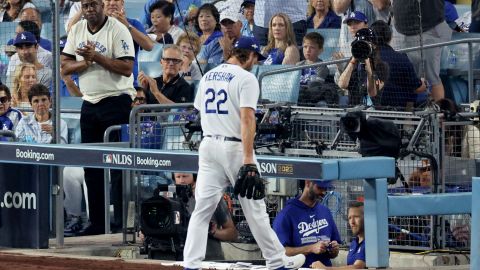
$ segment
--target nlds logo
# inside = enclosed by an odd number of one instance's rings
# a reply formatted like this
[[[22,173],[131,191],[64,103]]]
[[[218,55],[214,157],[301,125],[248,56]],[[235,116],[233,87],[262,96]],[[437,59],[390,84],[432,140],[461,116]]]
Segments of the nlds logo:
[[[103,163],[111,164],[126,165],[132,165],[132,160],[133,162],[132,155],[118,154],[104,154],[103,157]]]

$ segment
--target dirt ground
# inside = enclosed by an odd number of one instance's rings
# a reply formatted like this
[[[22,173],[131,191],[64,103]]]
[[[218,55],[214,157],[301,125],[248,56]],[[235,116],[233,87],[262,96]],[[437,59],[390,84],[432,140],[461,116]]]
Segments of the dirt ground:
[[[103,259],[99,260],[70,258],[47,256],[33,256],[0,252],[0,270],[61,270],[80,269],[91,270],[182,270],[182,267],[177,267],[165,266],[157,264],[134,262],[128,262],[120,259],[108,260]]]

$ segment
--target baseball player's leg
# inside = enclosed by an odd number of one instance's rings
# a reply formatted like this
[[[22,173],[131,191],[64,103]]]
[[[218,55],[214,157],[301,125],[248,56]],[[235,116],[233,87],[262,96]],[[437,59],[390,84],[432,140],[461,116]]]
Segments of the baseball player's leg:
[[[283,258],[286,251],[279,241],[277,236],[270,225],[269,217],[266,211],[265,200],[256,200],[243,198],[239,197],[239,201],[241,205],[250,229],[258,245],[262,251],[263,256],[266,260],[268,269],[276,269],[281,267],[284,265]]]
[[[200,145],[199,154],[199,170],[195,190],[195,208],[190,219],[188,229],[186,242],[184,250],[184,268],[197,269],[201,268],[201,263],[205,257],[209,226],[209,223],[218,203],[222,197],[225,184],[226,177],[222,170],[222,166],[215,161],[215,145],[206,138]]]
[[[266,260],[268,269],[275,269],[284,266],[283,257],[286,251],[279,241],[275,233],[271,228],[269,218],[266,210],[266,206],[264,200],[256,200],[239,197],[238,198],[251,231]],[[226,165],[224,168],[232,185],[234,185],[238,171],[243,164],[242,143],[226,143],[229,147],[224,151],[226,155],[225,158]]]

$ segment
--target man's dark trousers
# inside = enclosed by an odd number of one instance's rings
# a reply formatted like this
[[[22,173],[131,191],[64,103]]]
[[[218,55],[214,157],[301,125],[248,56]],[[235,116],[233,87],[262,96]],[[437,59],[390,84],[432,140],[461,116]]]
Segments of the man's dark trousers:
[[[115,125],[128,124],[132,101],[131,96],[123,94],[119,96],[107,97],[94,104],[84,100],[82,105],[80,122],[81,128],[81,139],[82,143],[94,143],[103,142],[105,130],[109,127]],[[89,229],[89,234],[100,234],[104,232],[105,223],[104,216],[105,211],[104,202],[104,169],[97,169],[85,168],[85,179],[88,191],[89,209],[89,216],[91,224]],[[115,217],[122,217],[122,205],[121,200],[122,192],[121,171],[111,171],[112,197],[114,204]],[[119,134],[112,134],[109,141],[119,141]]]

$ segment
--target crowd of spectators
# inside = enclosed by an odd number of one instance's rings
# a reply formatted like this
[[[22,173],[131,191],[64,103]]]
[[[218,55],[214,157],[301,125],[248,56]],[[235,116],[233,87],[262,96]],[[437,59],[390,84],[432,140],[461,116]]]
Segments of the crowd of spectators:
[[[418,7],[417,1],[385,0],[315,0],[303,1],[229,0],[213,3],[197,0],[174,1],[170,0],[148,0],[143,7],[144,14],[140,21],[130,17],[123,0],[81,0],[70,5],[69,16],[65,23],[66,36],[61,39],[61,95],[82,97],[81,126],[82,143],[102,142],[105,129],[112,125],[128,123],[128,118],[132,105],[149,104],[187,103],[193,101],[196,81],[200,80],[208,65],[213,68],[228,59],[236,41],[243,36],[255,37],[262,46],[262,54],[267,58],[258,65],[294,65],[301,66],[331,60],[321,57],[327,37],[322,35],[320,30],[327,28],[339,29],[337,40],[338,48],[333,54],[333,59],[350,58],[346,63],[328,68],[324,65],[303,69],[300,77],[301,91],[307,91],[314,84],[322,84],[331,79],[342,94],[348,96],[348,104],[352,106],[361,104],[405,110],[416,106],[417,94],[428,90],[435,101],[446,97],[440,74],[441,48],[425,50],[423,55],[417,52],[399,53],[395,49],[416,46],[424,38],[423,45],[450,40],[453,29],[447,26],[444,0],[423,1]],[[42,143],[52,143],[52,129],[50,108],[53,89],[52,41],[41,36],[43,25],[40,11],[28,0],[5,0],[0,9],[0,22],[18,21],[15,37],[10,37],[5,51],[9,56],[6,81],[0,83],[0,126],[2,130],[14,131],[19,141]],[[160,63],[162,75],[152,78],[139,69],[138,54],[140,50],[149,51],[156,46],[164,46]],[[85,179],[90,200],[97,202],[103,201],[103,170],[85,169]],[[104,208],[90,204],[90,226],[85,234],[103,233],[104,224]],[[112,185],[116,222],[121,222],[121,187],[119,173],[112,172]],[[371,45],[372,52],[365,60],[352,56],[350,43],[355,40],[365,40]],[[478,24],[478,1],[473,1],[472,25]],[[63,121],[59,124],[62,143],[67,143],[66,125]],[[312,181],[307,181],[304,195],[319,187]],[[330,254],[321,260],[323,265],[329,265],[328,259],[337,254]],[[333,230],[329,242],[340,240]],[[326,247],[322,246],[312,253],[325,253]],[[285,239],[284,244],[288,246],[296,244]],[[276,223],[279,231],[283,225]],[[72,215],[78,217],[78,209]]]

